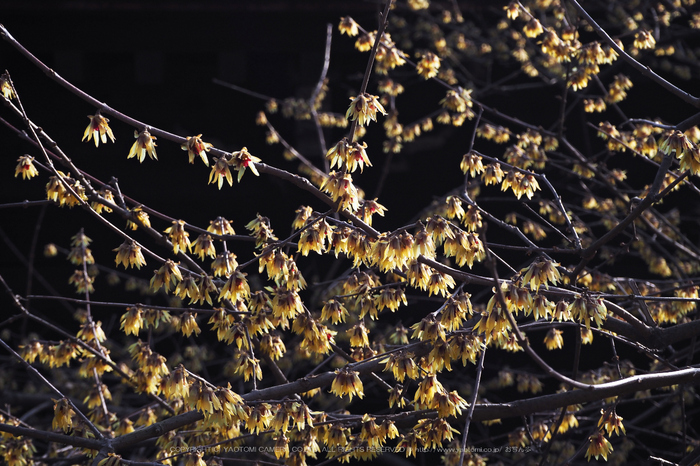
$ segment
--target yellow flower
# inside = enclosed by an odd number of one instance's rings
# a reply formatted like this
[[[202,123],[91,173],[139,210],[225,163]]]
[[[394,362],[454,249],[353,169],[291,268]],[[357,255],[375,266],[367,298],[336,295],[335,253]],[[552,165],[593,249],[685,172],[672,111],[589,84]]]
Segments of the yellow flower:
[[[339,397],[343,397],[344,395],[348,395],[351,402],[353,396],[356,395],[360,398],[364,397],[362,382],[359,377],[358,372],[350,370],[346,367],[335,371],[336,375],[332,383],[331,392],[332,393]]]
[[[120,247],[113,250],[113,251],[118,253],[115,261],[117,265],[121,264],[126,268],[135,266],[140,269],[141,266],[146,264],[144,257],[141,251],[141,247],[133,240],[126,240]]]
[[[96,213],[100,214],[104,211],[110,213],[112,212],[112,209],[106,205],[95,201],[94,200],[91,204],[92,209],[94,209]],[[100,196],[110,203],[114,204],[114,197],[112,191],[108,189],[103,188],[98,192]]]
[[[589,462],[592,456],[597,460],[601,456],[607,461],[608,454],[613,451],[613,447],[610,443],[601,432],[600,432],[589,437],[589,445],[586,452],[585,456]]]
[[[70,207],[80,204],[80,200],[86,201],[85,189],[78,180],[74,180],[68,175],[58,170],[58,176],[51,176],[46,186],[47,199],[56,202],[61,206],[66,205]],[[77,199],[66,186],[70,186],[70,187],[75,194],[79,197]]]
[[[131,218],[127,220],[127,227],[134,231],[138,229],[138,227],[142,225],[146,228],[150,228],[151,226],[149,217],[147,212],[143,211],[142,206],[137,206],[132,209],[129,212]]]
[[[545,337],[544,342],[548,350],[561,349],[563,346],[563,342],[562,331],[555,328],[551,328]]]
[[[240,151],[232,152],[229,164],[233,166],[238,172],[238,181],[239,183],[247,167],[257,176],[260,176],[254,164],[262,162],[260,158],[251,155],[245,146]]]
[[[349,210],[355,213],[359,208],[359,194],[356,188],[352,182],[352,178],[350,174],[340,172],[332,171],[320,186],[321,190],[330,194],[332,200],[338,203],[338,210]]]
[[[370,51],[374,44],[375,36],[376,31],[369,33],[364,33],[359,36],[355,43],[355,47],[358,51],[365,52]]]
[[[470,97],[471,91],[462,89],[460,93],[454,90],[448,90],[445,98],[440,101],[440,103],[443,107],[455,112],[462,113],[466,112],[468,107],[472,107],[473,104]]]
[[[221,189],[224,179],[228,181],[229,185],[232,186],[233,179],[229,168],[229,164],[224,157],[219,158],[214,158],[215,163],[211,170],[208,183],[210,184],[213,182],[218,182],[218,188]]]
[[[598,423],[598,427],[602,430],[604,428],[609,437],[614,431],[616,435],[620,436],[620,430],[624,434],[626,434],[626,431],[622,422],[623,418],[621,416],[617,415],[614,408],[609,409],[601,409],[601,416]]]
[[[437,76],[440,66],[440,58],[432,52],[427,52],[421,59],[416,66],[418,74],[424,78],[427,79]]]
[[[145,322],[143,319],[143,312],[141,308],[137,307],[128,307],[127,312],[122,315],[120,321],[120,328],[124,331],[126,335],[133,334],[131,335],[137,336],[143,326]]]
[[[237,268],[234,273],[232,273],[225,284],[222,288],[218,300],[229,299],[234,302],[238,299],[248,298],[250,295],[250,288],[246,278],[247,274],[240,271]]]
[[[440,393],[446,393],[446,391],[442,384],[439,382],[435,374],[428,374],[420,383],[414,395],[414,401],[416,405],[416,409],[429,409],[433,404],[435,394]]]
[[[348,330],[347,332],[350,338],[350,345],[354,347],[369,347],[369,341],[368,336],[369,332],[363,322],[360,322]]]
[[[532,16],[528,23],[523,27],[523,31],[528,38],[535,38],[544,32],[541,24],[538,20],[533,17]]]
[[[674,150],[676,158],[681,158],[681,154],[692,149],[694,145],[692,141],[683,133],[677,130],[670,130],[663,135],[658,144],[658,148],[662,153],[670,155]]]
[[[59,400],[52,400],[55,402],[54,407],[54,417],[52,423],[52,428],[55,430],[60,429],[67,433],[72,428],[73,422],[73,416],[75,416],[75,412],[65,397]]]
[[[346,114],[346,119],[351,121],[357,119],[360,126],[364,126],[369,124],[370,120],[376,122],[376,117],[377,111],[386,116],[387,112],[379,101],[377,96],[376,96],[365,93],[353,98],[351,97],[352,102]]]
[[[507,6],[503,7],[506,12],[508,18],[512,20],[515,20],[518,16],[520,12],[520,8],[518,2],[516,1],[511,1]]]
[[[192,245],[194,249],[194,253],[200,257],[200,260],[204,260],[204,256],[207,255],[212,258],[216,258],[216,250],[211,236],[203,233],[199,235],[199,236]]]
[[[172,226],[167,228],[164,232],[168,234],[171,242],[173,246],[173,250],[176,255],[180,250],[185,251],[190,247],[189,233],[184,229],[185,221],[181,220],[177,220],[172,222]]]
[[[310,206],[301,206],[295,211],[296,215],[291,227],[295,230],[299,229],[306,225],[307,221],[312,218],[313,210]]]
[[[228,277],[238,266],[236,259],[236,255],[229,251],[225,251],[218,254],[213,262],[211,266],[214,276],[220,277],[221,276]]]
[[[94,292],[94,288],[91,284],[94,282],[94,278],[89,276],[82,270],[75,270],[73,275],[69,279],[69,284],[74,284],[78,293],[90,292]]]
[[[18,163],[15,170],[15,177],[21,174],[23,180],[30,179],[38,175],[38,169],[33,165],[34,158],[28,155],[23,155],[18,159]]]
[[[413,360],[413,353],[400,351],[401,352],[392,353],[385,363],[385,367],[384,372],[391,370],[395,378],[400,382],[404,381],[406,376],[413,380],[417,379],[420,372],[418,367]]]
[[[557,268],[560,264],[543,259],[539,259],[530,264],[528,268],[522,270],[526,272],[523,279],[524,283],[529,284],[530,290],[536,292],[541,284],[545,286],[548,290],[549,283],[555,285],[561,281],[561,275]]]
[[[451,276],[438,271],[431,274],[427,285],[429,292],[429,296],[436,295],[440,295],[446,297],[448,293],[448,289],[454,288],[455,284],[454,278]]]
[[[155,148],[156,144],[153,142],[156,138],[150,134],[148,130],[144,129],[141,133],[134,131],[134,136],[137,141],[133,144],[127,157],[128,158],[138,157],[140,163],[142,163],[145,159],[147,153],[150,158],[157,160],[157,157]]]
[[[109,120],[101,116],[98,112],[95,116],[89,115],[90,122],[83,135],[82,141],[93,139],[96,147],[98,147],[101,139],[103,144],[107,142],[107,136],[113,142],[115,142],[115,138],[111,129],[108,124]]]
[[[363,221],[369,225],[372,226],[372,217],[375,213],[383,217],[387,209],[386,207],[378,203],[376,198],[373,200],[366,200],[363,202],[361,212]]]
[[[189,163],[193,164],[196,156],[200,157],[206,166],[209,166],[209,162],[206,153],[214,146],[209,143],[203,142],[201,138],[202,134],[192,137],[187,137],[187,140],[185,144],[181,145],[181,150],[188,150]]]
[[[15,96],[13,88],[8,74],[5,71],[0,77],[0,91],[5,99],[11,99]]]
[[[651,49],[655,48],[656,42],[654,37],[652,31],[642,30],[635,34],[634,42],[634,46],[640,49]]]
[[[196,321],[197,315],[196,313],[185,312],[182,316],[177,326],[177,330],[181,332],[185,337],[189,337],[193,332],[195,335],[199,335],[201,331]]]
[[[325,321],[330,320],[335,326],[340,322],[345,322],[345,319],[348,313],[347,309],[343,305],[341,301],[332,298],[325,302],[321,314],[321,320]]]
[[[166,291],[169,291],[171,285],[175,285],[182,280],[182,276],[176,263],[171,260],[167,260],[161,268],[156,271],[150,282],[150,286],[153,291],[156,291],[164,286]]]
[[[357,23],[350,17],[346,16],[347,17],[342,17],[340,22],[338,28],[341,34],[346,34],[351,37],[357,36],[359,32]]]

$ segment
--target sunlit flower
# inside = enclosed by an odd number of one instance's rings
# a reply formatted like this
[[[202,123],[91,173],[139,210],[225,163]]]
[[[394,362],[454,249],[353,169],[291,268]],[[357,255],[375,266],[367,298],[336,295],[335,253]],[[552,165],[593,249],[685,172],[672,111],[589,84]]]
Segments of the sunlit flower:
[[[184,229],[185,221],[181,220],[176,220],[172,222],[172,226],[167,228],[164,232],[169,235],[171,242],[173,246],[173,251],[176,255],[180,250],[185,251],[190,247],[189,233]]]
[[[211,235],[203,233],[199,235],[192,245],[191,249],[194,249],[194,253],[200,257],[200,260],[204,260],[205,255],[215,259],[216,255],[216,251]]]
[[[418,74],[424,78],[427,79],[437,76],[440,66],[440,58],[432,52],[428,52],[423,55],[421,59],[416,66]]]
[[[419,369],[413,359],[413,353],[400,351],[400,352],[391,353],[390,357],[385,361],[385,372],[391,370],[397,381],[403,382],[407,376],[411,379],[417,379],[419,374]]]
[[[467,111],[467,109],[473,105],[470,97],[471,93],[471,90],[467,90],[461,89],[461,93],[454,90],[448,90],[445,98],[440,101],[440,104],[445,108],[458,113],[463,113]]]
[[[586,328],[590,328],[591,318],[599,329],[602,326],[607,317],[607,309],[601,297],[593,297],[585,295],[577,295],[573,302],[568,307],[572,317],[574,319],[585,324]]]
[[[87,274],[81,269],[74,271],[73,275],[69,279],[69,284],[73,284],[76,288],[76,292],[81,293],[90,292],[90,293],[94,292],[94,288],[92,284],[94,281],[94,277],[91,277]]]
[[[0,91],[5,99],[11,99],[15,97],[14,91],[8,74],[5,71],[0,77]]]
[[[90,122],[83,135],[82,141],[93,139],[96,147],[98,147],[101,139],[103,144],[107,142],[107,136],[113,142],[116,140],[111,129],[108,124],[109,120],[101,116],[99,112],[95,116],[89,115]]]
[[[342,17],[340,22],[338,28],[341,34],[346,34],[351,37],[357,36],[359,32],[357,23],[350,17],[346,16],[347,17]]]
[[[246,298],[250,296],[250,288],[246,278],[247,274],[240,271],[237,268],[234,273],[232,273],[221,290],[218,300],[227,299],[235,302],[238,299]]]
[[[127,312],[122,315],[120,321],[120,328],[124,331],[126,335],[132,334],[136,337],[145,323],[143,316],[143,310],[139,307],[128,307]]]
[[[137,206],[129,210],[129,219],[127,219],[127,228],[128,228],[134,231],[138,229],[139,226],[142,226],[146,228],[150,228],[151,226],[149,217],[148,213],[144,211],[142,206]]]
[[[336,374],[331,386],[331,393],[339,397],[342,397],[348,395],[350,402],[355,394],[360,398],[364,398],[363,385],[359,377],[359,373],[351,370],[346,367],[341,369],[336,370],[335,373]]]
[[[87,197],[85,193],[85,189],[78,180],[71,179],[70,175],[66,174],[61,171],[57,171],[58,175],[51,176],[46,186],[47,199],[55,202],[62,206],[66,205],[72,207],[80,204],[80,200],[86,201]],[[68,186],[72,189],[68,190]],[[74,192],[78,197],[74,196]]]
[[[150,134],[146,128],[141,132],[134,131],[134,136],[137,141],[133,144],[127,157],[128,158],[138,157],[140,163],[144,161],[147,153],[150,158],[157,160],[156,149],[155,150],[156,144],[153,142],[156,138]]]
[[[92,209],[94,209],[96,213],[100,214],[104,211],[105,212],[111,213],[112,209],[106,205],[97,201],[93,201],[91,204]],[[104,188],[97,192],[104,200],[114,205],[114,197],[113,192],[109,189]]]
[[[363,202],[361,210],[362,220],[366,223],[371,226],[372,224],[372,217],[375,213],[383,218],[387,208],[378,202],[376,198],[372,200],[366,200]]]
[[[555,285],[561,281],[561,275],[557,267],[560,265],[545,259],[539,259],[530,264],[528,268],[522,270],[526,272],[523,279],[524,283],[529,284],[531,290],[536,292],[539,289],[540,285],[544,285],[548,290],[549,286],[549,283]]]
[[[258,177],[259,173],[255,166],[256,163],[260,163],[261,159],[250,154],[245,146],[240,151],[236,151],[231,154],[231,158],[228,163],[234,167],[234,169],[238,171],[238,175],[237,179],[239,183],[247,167]]]
[[[113,250],[113,251],[118,253],[115,261],[117,265],[121,264],[126,268],[132,267],[134,266],[140,269],[140,267],[146,264],[145,259],[141,251],[141,247],[133,240],[126,240],[120,247]]]
[[[18,163],[15,169],[15,177],[21,174],[23,180],[30,179],[39,174],[37,169],[33,163],[34,158],[28,155],[24,155],[18,158]]]
[[[211,266],[214,276],[219,277],[223,276],[227,277],[238,267],[238,263],[236,259],[236,255],[230,251],[223,251],[217,255]]]
[[[609,437],[613,432],[617,435],[620,436],[620,430],[624,435],[626,431],[622,422],[623,418],[621,416],[617,415],[614,408],[607,409],[601,409],[601,416],[598,423],[598,429],[604,429]]]
[[[351,120],[351,121],[357,119],[360,126],[368,125],[370,121],[376,121],[376,116],[377,112],[386,115],[386,111],[376,96],[365,93],[353,98],[351,98],[352,102],[346,114],[346,119]]]
[[[196,157],[199,156],[207,167],[209,163],[206,153],[214,146],[209,143],[203,142],[201,138],[202,134],[199,135],[191,137],[187,137],[187,140],[185,144],[181,145],[181,150],[187,150],[188,152],[189,163],[193,164]]]
[[[175,285],[182,280],[182,276],[179,270],[178,265],[171,260],[167,260],[160,269],[156,271],[150,282],[150,286],[153,291],[156,291],[162,287],[164,287],[166,291],[170,290],[171,285]]]
[[[325,321],[330,320],[335,326],[340,322],[344,322],[348,312],[344,305],[343,305],[341,301],[332,298],[324,303],[322,310],[321,316],[321,320]]]
[[[563,339],[561,330],[555,328],[551,328],[545,337],[544,341],[546,346],[548,350],[561,349],[563,346]]]
[[[355,48],[359,51],[363,52],[367,52],[371,50],[374,44],[376,32],[377,31],[369,33],[362,33],[358,38],[355,43]]]
[[[543,28],[540,22],[536,18],[533,17],[527,22],[523,28],[524,34],[529,38],[535,38],[543,33]]]
[[[328,176],[323,182],[320,187],[322,191],[329,193],[332,200],[338,203],[338,210],[349,210],[354,212],[359,209],[359,194],[356,188],[352,182],[352,176],[347,173],[331,171]]]
[[[591,457],[595,457],[596,461],[601,455],[607,462],[608,454],[612,452],[613,448],[610,442],[605,437],[602,432],[600,432],[589,437],[589,445],[586,452],[585,456],[588,461],[590,461]]]
[[[663,135],[658,144],[658,150],[665,154],[670,154],[674,151],[677,158],[681,158],[682,153],[693,148],[694,144],[685,134],[677,130],[670,130]]]
[[[219,158],[214,158],[215,163],[212,167],[209,178],[209,185],[213,182],[218,183],[218,187],[220,190],[223,185],[224,180],[228,181],[229,185],[232,186],[233,178],[228,163],[224,157]]]
[[[635,34],[634,42],[634,46],[640,49],[652,49],[656,46],[656,41],[653,35],[652,31],[642,30]]]
[[[506,12],[508,18],[512,20],[515,20],[518,16],[520,12],[520,7],[518,2],[516,1],[511,1],[509,4],[504,7],[503,7]]]
[[[193,332],[195,335],[199,335],[201,331],[196,321],[197,315],[196,313],[185,312],[181,317],[178,322],[176,329],[182,333],[185,337],[189,337]]]
[[[438,271],[436,271],[430,275],[428,284],[429,296],[434,295],[432,294],[439,295],[438,294],[444,297],[448,294],[449,290],[455,286],[455,282],[453,277]]]
[[[52,423],[52,427],[55,431],[59,429],[67,432],[73,427],[73,418],[76,414],[66,398],[63,398],[59,400],[52,400],[55,402],[54,407],[54,417]]]

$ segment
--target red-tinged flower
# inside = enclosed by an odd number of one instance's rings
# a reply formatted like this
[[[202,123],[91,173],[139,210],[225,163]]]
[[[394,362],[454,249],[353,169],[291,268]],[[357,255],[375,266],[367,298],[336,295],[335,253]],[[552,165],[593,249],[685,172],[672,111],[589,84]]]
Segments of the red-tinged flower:
[[[351,37],[357,36],[359,32],[357,23],[350,17],[348,16],[346,17],[342,17],[340,22],[338,28],[341,34],[346,34]]]
[[[30,179],[33,177],[38,175],[38,171],[33,163],[34,158],[28,155],[24,155],[18,159],[18,163],[15,170],[15,177],[21,174],[23,179],[23,180]]]
[[[92,115],[88,116],[90,122],[84,133],[82,140],[84,142],[87,138],[88,143],[92,138],[97,148],[101,139],[103,144],[107,142],[107,136],[113,142],[115,142],[115,138],[111,129],[108,124],[109,120],[101,116],[98,111],[94,116]]]
[[[147,154],[151,158],[157,160],[156,149],[155,151],[156,144],[153,142],[156,138],[150,134],[148,130],[145,129],[139,133],[135,131],[134,136],[137,141],[133,144],[127,157],[128,158],[138,157],[140,164],[144,161]]]
[[[635,34],[634,42],[634,46],[640,49],[653,49],[656,45],[656,41],[653,35],[652,31],[642,30]]]
[[[117,265],[122,264],[126,268],[134,266],[140,269],[141,266],[146,264],[144,257],[141,251],[141,247],[134,241],[126,240],[120,247],[113,250],[113,251],[118,253],[115,261]]]
[[[189,238],[189,233],[185,229],[185,221],[181,220],[177,220],[172,222],[172,226],[167,228],[164,232],[168,234],[171,242],[173,246],[173,250],[176,255],[180,250],[185,251],[189,248],[191,244]]]
[[[218,183],[218,187],[220,190],[225,179],[232,187],[233,178],[228,163],[224,157],[219,158],[215,158],[215,163],[210,173],[209,180],[209,185],[213,182]]]
[[[424,78],[427,79],[437,76],[440,66],[440,58],[432,52],[427,52],[421,59],[416,66],[418,74]]]
[[[73,417],[75,416],[75,412],[66,397],[59,400],[54,400],[54,417],[52,423],[52,428],[55,430],[61,429],[65,432],[69,431],[72,427],[73,423]]]
[[[260,163],[261,159],[250,154],[245,146],[240,151],[232,152],[229,164],[233,166],[238,172],[238,179],[239,183],[247,167],[258,177],[259,173],[255,166],[256,163]]]
[[[363,385],[359,377],[359,373],[355,371],[349,370],[346,366],[345,368],[336,370],[335,373],[336,375],[332,383],[331,392],[332,393],[339,397],[342,397],[348,394],[350,402],[355,394],[360,398],[364,398]]]
[[[595,457],[596,461],[601,455],[606,462],[607,460],[608,454],[612,452],[613,448],[610,442],[605,437],[602,432],[600,432],[589,437],[589,445],[586,452],[585,456],[588,461],[590,461],[591,457]]]
[[[5,71],[0,77],[0,91],[5,98],[9,100],[15,97],[14,91],[8,74]]]
[[[369,124],[370,120],[376,122],[376,117],[377,111],[387,116],[387,112],[379,101],[377,96],[376,96],[365,93],[351,99],[352,102],[346,114],[346,119],[351,120],[357,119],[360,126],[364,126]]]
[[[187,140],[185,144],[181,145],[181,150],[188,150],[189,163],[192,164],[194,163],[195,157],[199,156],[207,167],[209,163],[206,153],[214,146],[209,143],[203,142],[201,138],[202,134],[199,135],[191,137],[187,137]]]

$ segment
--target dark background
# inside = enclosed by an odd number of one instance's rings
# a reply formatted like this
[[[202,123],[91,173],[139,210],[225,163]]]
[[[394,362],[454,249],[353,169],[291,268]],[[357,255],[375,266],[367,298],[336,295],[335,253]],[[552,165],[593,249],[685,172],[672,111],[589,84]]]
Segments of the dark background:
[[[245,146],[266,163],[293,171],[297,164],[283,160],[281,146],[265,145],[265,131],[254,124],[255,113],[263,108],[264,101],[213,84],[213,77],[278,99],[310,96],[322,69],[327,23],[333,24],[333,45],[329,71],[330,91],[323,109],[342,113],[358,90],[368,55],[354,50],[354,40],[337,32],[339,17],[349,15],[368,28],[375,29],[378,7],[373,1],[312,1],[89,2],[35,1],[0,2],[0,21],[21,44],[68,81],[117,110],[153,126],[185,136],[203,133],[203,139],[231,152]],[[289,232],[295,208],[304,203],[324,211],[327,207],[318,200],[283,181],[264,175],[258,180],[248,171],[240,184],[221,188],[207,184],[210,169],[198,162],[189,166],[185,152],[172,142],[157,140],[159,161],[126,159],[135,129],[113,119],[111,125],[118,141],[99,146],[79,141],[95,109],[43,75],[5,41],[0,41],[0,70],[9,70],[29,117],[52,137],[79,167],[106,182],[116,175],[123,191],[131,197],[170,216],[204,227],[217,216],[227,217],[239,234],[256,213],[268,216],[280,238]],[[61,257],[48,259],[40,255],[44,244],[52,241],[65,248],[81,226],[92,240],[98,262],[112,267],[120,238],[103,228],[83,210],[51,207],[0,210],[0,273],[16,293],[29,293],[25,260],[36,250],[35,267],[65,296],[77,296],[67,285],[74,267]],[[436,131],[412,144],[397,158],[379,201],[389,208],[388,218],[374,223],[382,230],[399,228],[435,197],[462,183],[458,165],[474,126],[469,123],[451,132],[436,125]],[[40,152],[0,125],[0,204],[44,199],[44,176],[26,182],[13,178],[17,158],[26,152],[41,160]],[[662,117],[675,124],[691,114],[690,108],[627,70],[635,83],[624,109],[634,116]],[[535,124],[547,124],[557,103],[551,101],[552,88],[485,97],[485,102]],[[272,121],[289,142],[319,165],[321,154],[313,127],[307,122],[295,122],[275,117]],[[415,88],[407,86],[406,100],[412,102],[416,115],[402,114],[404,123],[435,109],[445,90],[423,81]],[[379,148],[380,124],[370,125],[370,158],[376,167],[354,177],[370,198],[385,157]],[[617,156],[631,173],[645,177],[651,172],[625,156]],[[601,145],[595,135],[570,128],[573,141]],[[58,322],[69,318],[68,312],[41,303],[42,311]],[[0,319],[13,314],[3,290],[0,305]],[[343,137],[343,131],[326,131],[328,145]],[[4,110],[1,116],[20,129],[22,122]],[[139,274],[148,280],[155,266],[150,262]],[[463,2],[470,7],[494,6],[497,2]],[[153,219],[153,227],[162,232],[170,224]],[[519,367],[520,355],[506,357],[511,367]],[[34,280],[32,293],[50,294]],[[609,348],[596,348],[598,354],[610,359]],[[119,325],[115,313],[110,321],[104,315],[105,325]],[[100,294],[109,289],[100,280],[95,285]],[[252,258],[252,247],[238,259],[244,261]],[[438,157],[451,157],[450,163],[436,163]],[[124,221],[112,215],[110,219],[120,227]],[[692,91],[696,83],[679,82]],[[509,211],[517,206],[514,200],[505,206]],[[673,208],[673,197],[662,209]],[[625,68],[620,64],[607,77]],[[497,364],[487,377],[494,378]],[[580,190],[577,180],[570,189]],[[139,300],[131,296],[118,301]],[[370,93],[377,88],[373,78]]]
[[[338,34],[337,26],[340,16],[351,15],[369,27],[376,25],[377,7],[373,2],[312,1],[108,2],[50,2],[28,1],[3,4],[0,21],[24,47],[65,79],[115,109],[152,126],[184,136],[203,134],[203,139],[228,152],[247,147],[252,154],[273,165],[294,171],[298,163],[283,161],[281,145],[267,146],[264,129],[254,125],[255,114],[262,109],[265,101],[213,84],[214,77],[280,100],[289,97],[309,98],[322,71],[327,23],[333,23],[332,57],[328,74],[332,86],[324,109],[343,112],[350,96],[359,88],[368,55],[354,51],[354,40]],[[210,170],[199,161],[189,166],[186,154],[178,145],[164,140],[157,140],[158,161],[127,159],[135,128],[110,119],[117,142],[99,146],[79,141],[95,109],[46,77],[5,40],[0,43],[0,68],[9,71],[29,117],[55,139],[76,165],[105,182],[116,175],[123,193],[170,216],[205,227],[220,214],[231,221],[237,233],[246,234],[244,226],[259,213],[270,217],[280,236],[288,233],[295,209],[305,203],[324,210],[326,206],[287,183],[271,177],[255,178],[250,172],[232,188],[226,184],[221,191],[207,183]],[[37,235],[39,251],[47,241],[66,247],[80,226],[95,241],[93,249],[109,252],[97,260],[113,264],[112,250],[122,242],[80,209],[34,208],[4,210],[0,218],[0,226],[22,255],[29,256],[37,218],[43,218]],[[41,153],[3,126],[0,131],[3,147],[0,159],[2,203],[44,199],[44,177],[22,182],[13,177],[17,158],[25,152],[41,160]],[[273,122],[286,140],[319,165],[321,153],[312,124],[282,119],[278,114]],[[1,248],[0,263],[3,276],[18,279],[12,285],[20,293],[25,286],[25,272],[18,269],[17,255],[7,248]],[[5,111],[2,118],[22,130],[22,121]],[[327,143],[342,137],[342,132],[327,131]],[[62,260],[60,275],[71,274],[71,266]],[[169,224],[153,220],[153,226],[162,232]],[[45,261],[39,254],[36,259],[41,266]],[[111,217],[120,226],[124,221]]]

